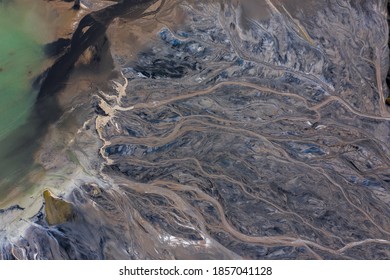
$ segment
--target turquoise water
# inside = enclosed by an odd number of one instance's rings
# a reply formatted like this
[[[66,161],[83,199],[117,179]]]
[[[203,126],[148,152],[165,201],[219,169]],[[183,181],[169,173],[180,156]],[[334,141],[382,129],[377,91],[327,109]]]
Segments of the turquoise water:
[[[35,94],[32,90],[31,85],[33,78],[40,73],[43,59],[42,44],[42,23],[37,15],[35,17],[31,7],[27,7],[20,4],[0,4],[0,141],[8,135],[15,129],[26,123],[35,99]]]
[[[34,162],[34,153],[40,145],[38,139],[42,132],[39,128],[39,123],[33,112],[37,92],[32,89],[33,80],[44,70],[45,59],[42,46],[46,43],[51,41],[49,30],[51,26],[45,13],[47,13],[43,1],[37,0],[32,1],[22,0],[9,1],[5,4],[0,0],[0,204],[9,194],[17,189],[27,190],[31,185],[25,180],[36,166]]]

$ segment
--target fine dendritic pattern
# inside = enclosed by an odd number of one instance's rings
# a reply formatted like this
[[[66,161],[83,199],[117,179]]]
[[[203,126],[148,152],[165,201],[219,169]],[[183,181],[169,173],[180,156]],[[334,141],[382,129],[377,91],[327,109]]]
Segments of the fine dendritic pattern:
[[[158,30],[136,55],[123,48],[132,37],[117,39],[114,28],[107,30],[117,75],[105,85],[93,87],[83,95],[84,120],[68,147],[77,155],[79,171],[73,173],[71,193],[60,197],[50,197],[51,204],[66,206],[67,214],[56,216],[55,206],[50,214],[57,223],[49,223],[44,207],[29,220],[29,225],[20,239],[5,239],[0,248],[0,258],[75,259],[313,259],[390,259],[390,113],[384,102],[389,92],[385,81],[388,67],[388,34],[386,0],[276,1],[216,1],[173,1],[166,0],[159,14],[139,20],[155,22]],[[130,29],[137,23],[121,18],[120,25]],[[17,207],[2,212],[24,211]],[[250,13],[251,5],[260,11]],[[171,18],[180,18],[179,24]]]

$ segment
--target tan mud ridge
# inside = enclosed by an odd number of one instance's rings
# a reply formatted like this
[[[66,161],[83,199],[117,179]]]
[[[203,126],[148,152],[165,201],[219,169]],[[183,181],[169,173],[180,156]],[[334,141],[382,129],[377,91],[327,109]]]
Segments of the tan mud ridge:
[[[78,156],[74,161],[80,172],[72,172],[67,190],[46,186],[52,193],[45,192],[46,204],[35,216],[24,219],[29,225],[20,239],[1,232],[0,258],[9,259],[214,259],[388,259],[390,255],[390,194],[389,149],[390,115],[384,101],[389,94],[385,81],[388,67],[388,34],[386,1],[321,1],[298,1],[294,7],[287,1],[264,0],[261,5],[246,1],[172,1],[166,0],[157,14],[137,19],[115,18],[107,30],[109,53],[115,66],[111,80],[92,84],[90,89],[72,97],[71,104],[80,104],[69,112],[80,112],[74,135],[67,145]],[[44,146],[38,159],[48,170],[60,167],[61,152],[51,153]],[[27,211],[19,206],[1,211],[0,215]],[[69,81],[73,86],[78,78],[71,75]],[[159,6],[158,0],[145,14]],[[264,9],[258,15],[250,8]],[[57,126],[67,119],[66,113]]]

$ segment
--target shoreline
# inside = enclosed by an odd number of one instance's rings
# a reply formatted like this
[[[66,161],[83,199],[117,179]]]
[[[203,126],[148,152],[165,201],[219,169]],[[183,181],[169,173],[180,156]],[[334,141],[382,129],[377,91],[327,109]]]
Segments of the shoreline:
[[[87,10],[74,11],[69,4],[63,1],[41,1],[47,4],[50,10],[46,16],[49,18],[56,14],[62,14],[58,21],[64,26],[61,28],[57,25],[55,32],[56,36],[60,36],[57,40],[45,46],[50,46],[52,53],[52,65],[40,75],[42,77],[41,86],[38,77],[34,83],[34,87],[38,92],[38,96],[34,108],[30,114],[30,121],[18,128],[2,141],[6,143],[15,138],[19,143],[12,146],[12,151],[8,151],[8,154],[16,154],[16,159],[20,157],[18,154],[19,147],[32,146],[27,150],[36,152],[43,143],[42,140],[45,136],[50,126],[58,120],[62,116],[64,112],[56,94],[66,87],[66,81],[74,66],[88,48],[92,47],[96,50],[101,48],[102,41],[98,42],[100,36],[105,37],[105,28],[101,29],[102,33],[98,37],[93,37],[85,44],[79,45],[79,40],[83,40],[86,37],[77,38],[73,38],[73,45],[68,44],[77,28],[80,19],[86,15],[97,13],[98,16],[107,16],[106,9],[111,4],[97,3],[99,4],[91,3],[90,7],[95,10],[85,11]],[[32,119],[36,130],[30,133],[28,128],[31,124]],[[11,207],[9,199],[4,199],[2,205]],[[126,13],[121,5],[118,9],[113,9],[115,12],[120,9],[120,12]],[[36,161],[31,157],[31,165],[36,165]],[[91,54],[99,56],[104,55],[101,53]],[[132,5],[128,5],[130,11]],[[77,30],[81,30],[85,27],[81,27]],[[86,64],[92,63],[87,60]],[[82,71],[80,75],[85,75]],[[13,135],[22,135],[19,137]],[[46,63],[50,63],[49,59]],[[11,182],[8,184],[15,184]]]
[[[129,5],[122,6],[118,4],[118,9],[106,9],[113,3],[91,6],[96,10],[87,10],[74,11],[69,4],[62,1],[41,1],[49,5],[50,14],[65,13],[59,20],[66,28],[58,27],[55,32],[58,39],[46,45],[52,53],[52,65],[40,75],[43,81],[39,82],[39,76],[33,85],[38,91],[38,97],[30,117],[36,124],[35,132],[31,134],[26,134],[28,123],[15,130],[11,135],[3,140],[13,139],[13,134],[22,134],[22,137],[17,137],[22,149],[26,149],[26,144],[33,143],[26,152],[35,152],[31,159],[31,166],[28,170],[28,175],[20,181],[11,182],[9,188],[14,188],[2,202],[1,212],[2,220],[5,224],[9,223],[7,235],[14,236],[25,235],[28,227],[24,220],[39,215],[44,206],[44,201],[40,193],[48,189],[54,190],[52,186],[46,189],[45,185],[56,184],[54,192],[61,196],[71,193],[74,189],[71,182],[78,180],[93,182],[99,182],[100,186],[105,184],[98,179],[99,173],[92,177],[84,176],[79,177],[79,168],[83,169],[67,157],[63,158],[61,163],[52,159],[46,162],[45,158],[57,149],[51,143],[57,139],[57,134],[62,134],[61,130],[53,134],[57,129],[52,126],[68,114],[72,114],[73,108],[68,112],[63,110],[70,104],[59,104],[58,93],[63,94],[69,75],[76,75],[80,70],[73,71],[73,66],[78,62],[85,51],[91,47],[99,50],[104,42],[98,38],[104,38],[107,28],[113,19],[121,14],[132,10],[132,2],[136,5],[137,9],[130,13],[136,18],[139,17],[143,10],[148,8],[144,4],[139,6],[138,2],[144,1],[129,1]],[[91,33],[85,34],[81,31],[84,27],[78,26],[83,18],[91,25],[95,26],[102,33],[96,34]],[[103,26],[97,21],[90,17],[90,14],[108,18],[107,26]],[[79,91],[89,91],[88,84],[80,87]],[[84,63],[87,65],[93,61],[87,59]],[[74,141],[68,135],[64,135],[70,141]],[[88,42],[79,42],[88,37]],[[102,53],[96,53],[92,55],[102,56]],[[73,77],[73,82],[77,81],[77,77]],[[62,179],[62,174],[69,174]],[[92,82],[97,78],[90,77]],[[22,184],[28,187],[18,187]],[[111,16],[110,11],[116,14]],[[99,150],[98,145],[94,149]],[[81,71],[82,76],[86,74]],[[47,137],[51,140],[46,141]],[[94,160],[98,162],[99,158]],[[18,218],[21,222],[17,222]]]
[[[388,92],[384,84],[372,84],[370,79],[385,78],[385,73],[374,73],[362,63],[371,57],[371,50],[344,46],[345,34],[336,32],[335,26],[346,29],[352,27],[336,4],[319,11],[315,19],[283,10],[282,5],[270,6],[269,21],[243,20],[244,11],[251,16],[250,6],[240,11],[244,1],[235,1],[230,5],[188,3],[176,9],[176,2],[168,0],[162,16],[138,21],[132,26],[132,20],[149,11],[146,6],[131,6],[143,1],[129,1],[127,7],[116,4],[83,17],[70,40],[71,47],[58,48],[64,50],[42,80],[42,87],[36,110],[48,128],[41,141],[44,146],[33,157],[46,171],[38,186],[39,191],[32,202],[35,213],[23,205],[8,208],[10,219],[16,220],[23,211],[31,215],[18,220],[11,239],[0,231],[0,258],[97,259],[238,259],[242,258],[261,259],[342,259],[388,257],[390,214],[387,170],[390,147],[387,140],[390,129],[387,112],[378,111],[378,93],[381,86]],[[383,33],[380,23],[387,20],[378,5],[354,3],[360,10],[348,5],[346,11],[358,13],[354,27],[362,29],[361,22]],[[384,36],[369,37],[370,33],[361,33],[368,38],[363,47],[374,45]],[[382,51],[378,66],[388,66],[387,53]],[[119,20],[118,14],[128,12],[132,17]],[[143,45],[136,52],[127,45]],[[359,65],[361,73],[348,72]],[[49,103],[59,106],[46,111]],[[122,34],[115,28],[123,25]],[[371,17],[364,17],[366,8]]]

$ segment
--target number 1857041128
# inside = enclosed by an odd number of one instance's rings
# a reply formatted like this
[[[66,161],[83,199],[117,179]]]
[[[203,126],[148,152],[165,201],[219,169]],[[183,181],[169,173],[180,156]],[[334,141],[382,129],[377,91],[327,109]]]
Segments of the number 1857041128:
[[[237,276],[241,275],[245,275],[252,276],[250,275],[257,276],[267,276],[272,275],[272,267],[237,267],[232,266],[228,267],[213,267],[213,275],[237,275]]]

